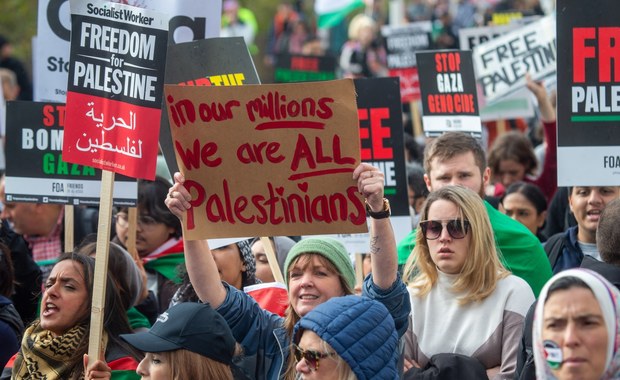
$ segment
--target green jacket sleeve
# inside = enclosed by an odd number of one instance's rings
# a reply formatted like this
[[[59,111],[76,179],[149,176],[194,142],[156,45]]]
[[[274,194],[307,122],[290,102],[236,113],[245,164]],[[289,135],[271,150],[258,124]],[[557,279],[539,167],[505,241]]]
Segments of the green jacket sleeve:
[[[414,229],[403,239],[397,244],[398,261],[399,267],[405,264],[413,249],[415,245],[415,238],[416,230]]]
[[[540,241],[523,225],[498,211],[485,201],[485,204],[490,221],[494,231],[496,242],[502,262],[513,274],[525,280],[530,286],[536,298],[545,284],[552,276],[551,266]]]

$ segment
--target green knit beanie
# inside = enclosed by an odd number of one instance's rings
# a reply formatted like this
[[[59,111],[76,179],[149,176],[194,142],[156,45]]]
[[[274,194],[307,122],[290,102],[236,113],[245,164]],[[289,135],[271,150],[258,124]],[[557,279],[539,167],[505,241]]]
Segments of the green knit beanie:
[[[355,273],[348,252],[342,243],[335,239],[327,237],[311,238],[304,239],[296,243],[291,249],[286,258],[285,265],[285,281],[288,288],[288,274],[290,265],[301,255],[309,253],[316,253],[328,259],[342,275],[351,289],[354,289],[355,283]]]

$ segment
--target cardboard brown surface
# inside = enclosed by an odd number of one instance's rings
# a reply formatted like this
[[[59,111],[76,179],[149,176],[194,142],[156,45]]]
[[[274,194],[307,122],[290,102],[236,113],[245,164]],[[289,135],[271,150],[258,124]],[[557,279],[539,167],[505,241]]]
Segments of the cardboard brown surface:
[[[351,174],[360,161],[359,126],[353,80],[340,80],[312,83],[218,87],[165,86],[166,101],[177,162],[186,179],[185,185],[192,194],[192,207],[184,219],[185,239],[194,239],[251,236],[303,235],[327,233],[351,233],[367,231],[364,203]]]

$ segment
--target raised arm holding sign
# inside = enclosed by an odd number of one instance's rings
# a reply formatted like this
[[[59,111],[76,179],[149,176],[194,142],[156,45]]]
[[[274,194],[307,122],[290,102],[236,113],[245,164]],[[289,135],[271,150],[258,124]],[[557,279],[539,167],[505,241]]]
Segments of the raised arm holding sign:
[[[355,283],[354,270],[344,246],[331,238],[308,238],[295,245],[290,252],[285,265],[286,282],[289,289],[289,312],[293,320],[292,324],[263,310],[248,296],[220,281],[217,267],[206,240],[185,240],[186,264],[191,281],[201,301],[208,302],[225,317],[237,340],[241,342],[247,352],[258,352],[255,361],[264,361],[263,352],[278,356],[263,373],[257,373],[257,368],[250,369],[259,378],[276,378],[281,365],[289,360],[289,371],[293,369],[288,350],[279,347],[290,347],[289,339],[293,324],[317,305],[332,297],[352,294]],[[389,206],[385,204],[383,196],[383,173],[369,164],[360,164],[353,173],[353,178],[357,180],[358,189],[364,196],[368,205],[369,212],[378,219],[371,218],[371,233],[372,275],[363,285],[363,294],[384,303],[394,318],[400,334],[404,333],[410,306],[406,289],[397,273],[397,262],[395,241],[389,217]],[[185,179],[180,173],[175,173],[175,182],[165,202],[171,211],[181,219],[185,219],[187,211],[191,209],[192,196],[184,185]]]
[[[209,100],[231,105],[227,118],[238,120],[225,125],[217,121],[198,125],[186,124],[192,113],[177,114],[177,124],[172,126],[179,164],[184,173],[176,173],[166,204],[173,213],[184,221],[186,263],[190,279],[200,299],[211,304],[227,321],[235,337],[250,355],[241,366],[249,365],[248,371],[261,379],[273,379],[287,372],[287,376],[294,376],[294,362],[288,348],[294,323],[316,306],[333,297],[352,294],[355,284],[355,274],[347,251],[341,243],[331,238],[307,238],[296,244],[290,251],[284,266],[285,280],[289,290],[289,308],[286,320],[262,310],[245,294],[220,281],[217,267],[206,240],[189,240],[188,232],[199,239],[218,234],[273,235],[305,234],[329,231],[333,233],[366,228],[366,213],[372,216],[370,224],[373,273],[363,285],[363,293],[384,303],[394,318],[400,334],[404,333],[410,307],[406,289],[398,276],[395,241],[389,217],[389,205],[384,198],[384,173],[370,164],[360,164],[359,130],[352,83],[341,81],[303,85],[305,104],[316,103],[314,118],[293,116],[292,108],[285,107],[287,116],[278,107],[279,117],[260,117],[259,122],[239,115],[266,115],[264,107],[255,112],[246,98],[237,98],[239,105],[230,104],[232,88],[203,89],[200,96],[210,91]],[[292,221],[292,209],[287,216],[281,209],[271,208],[264,221],[246,223],[243,218],[257,217],[251,212],[252,208],[241,200],[245,197],[261,205],[266,200],[258,192],[272,187],[281,198],[286,194],[301,191],[309,205],[298,205],[317,218]],[[246,86],[238,93],[256,100],[274,98],[292,105],[298,93],[286,85],[275,88],[268,86]],[[167,87],[169,101],[174,98],[170,111],[186,111],[191,104],[180,100],[190,98],[192,92],[179,92]],[[215,130],[225,127],[225,136],[236,144],[232,149],[222,149]],[[189,154],[187,147],[202,146],[201,164],[187,160]],[[224,205],[223,210],[231,209],[233,214],[221,213],[217,199],[235,199],[234,206]],[[261,157],[262,163],[279,168],[266,171],[255,161],[249,159],[250,154]],[[272,127],[267,142],[264,137],[253,139],[253,133],[259,134],[266,127]],[[288,140],[297,142],[295,151],[289,151],[283,143]],[[213,129],[213,139],[201,138],[198,134]],[[223,169],[226,161],[236,163],[236,169]],[[222,186],[242,179],[245,186]],[[244,189],[255,192],[254,196],[235,193]],[[196,165],[209,175],[198,176]],[[324,90],[327,83],[340,89]],[[327,111],[340,106],[338,113]],[[253,182],[252,175],[264,182]],[[277,198],[263,205],[282,201]],[[194,176],[197,180],[188,181],[188,175]],[[329,201],[338,206],[332,211]],[[226,178],[217,177],[223,171]],[[232,158],[224,153],[232,151]],[[191,137],[190,144],[183,141]]]
[[[71,0],[72,18],[71,59],[68,86],[66,113],[67,117],[63,141],[63,158],[68,162],[90,166],[103,169],[97,244],[97,257],[93,284],[91,322],[88,342],[90,362],[102,359],[108,348],[103,328],[103,317],[105,312],[106,278],[111,222],[114,175],[118,173],[137,178],[154,179],[158,144],[158,124],[160,119],[169,16],[156,12],[122,4],[94,1],[85,2]]]

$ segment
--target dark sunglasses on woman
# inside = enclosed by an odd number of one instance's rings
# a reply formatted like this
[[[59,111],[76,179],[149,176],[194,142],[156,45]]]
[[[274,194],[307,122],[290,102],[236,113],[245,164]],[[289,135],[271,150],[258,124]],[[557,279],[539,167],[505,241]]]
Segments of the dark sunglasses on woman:
[[[338,355],[335,352],[325,353],[312,350],[305,350],[294,344],[294,349],[295,358],[298,363],[302,358],[305,359],[308,366],[312,371],[317,371],[319,367],[319,360],[329,357]]]
[[[440,237],[444,227],[447,229],[449,235],[454,239],[461,239],[465,237],[469,231],[470,223],[466,220],[455,219],[451,220],[426,220],[419,223],[424,237],[428,240],[434,240]]]

